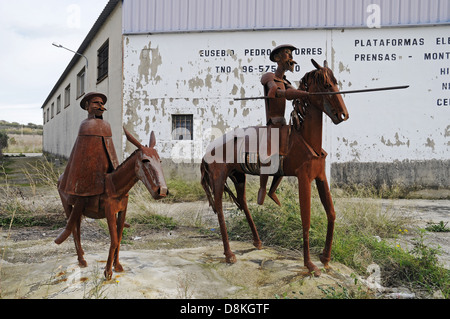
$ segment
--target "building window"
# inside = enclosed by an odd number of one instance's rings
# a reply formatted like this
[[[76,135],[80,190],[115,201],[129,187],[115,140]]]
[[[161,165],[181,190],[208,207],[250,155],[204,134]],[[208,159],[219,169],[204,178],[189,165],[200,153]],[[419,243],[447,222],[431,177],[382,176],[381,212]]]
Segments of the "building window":
[[[193,140],[193,115],[172,115],[172,139],[175,140]]]
[[[46,117],[46,121],[49,122],[49,116],[50,112],[49,108],[47,108]]]
[[[98,51],[97,53],[98,59],[98,65],[97,70],[98,68],[98,73],[97,80],[98,82],[104,79],[108,74],[108,68],[109,48],[109,40],[107,40]]]
[[[44,108],[43,113],[43,124],[47,123],[46,122],[46,111]]]
[[[85,77],[86,73],[85,71],[85,67],[83,67],[83,69],[78,73],[77,78],[77,99],[85,93]]]
[[[70,104],[70,84],[65,88],[64,99],[64,106],[65,108],[69,106]]]
[[[51,106],[51,118],[54,118],[54,103],[52,103]]]
[[[57,98],[56,105],[56,114],[59,114],[61,111],[61,96],[60,94]]]

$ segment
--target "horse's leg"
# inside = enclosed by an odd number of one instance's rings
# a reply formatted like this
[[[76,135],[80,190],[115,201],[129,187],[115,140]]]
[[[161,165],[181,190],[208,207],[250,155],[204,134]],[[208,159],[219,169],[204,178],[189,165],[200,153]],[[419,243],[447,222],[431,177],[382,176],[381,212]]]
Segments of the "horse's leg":
[[[316,178],[316,183],[319,195],[323,206],[326,212],[327,216],[328,223],[326,240],[325,247],[322,254],[320,255],[320,259],[326,268],[327,267],[331,257],[331,250],[333,237],[334,227],[335,220],[336,216],[328,184],[326,177],[321,180]]]
[[[214,206],[213,208],[217,215],[219,223],[222,238],[224,249],[224,254],[226,258],[227,263],[236,263],[236,258],[233,252],[231,251],[228,237],[226,225],[223,212],[223,206],[222,201],[224,189],[225,181],[227,177],[225,173],[222,171],[219,176],[214,176],[213,180],[214,186],[213,191],[214,189]]]
[[[120,244],[122,239],[124,224],[125,226],[126,207],[128,199],[128,198],[123,199],[126,201],[125,205],[125,209],[124,209],[118,213],[117,222],[117,231],[118,243],[117,248],[115,253],[114,266],[114,270],[117,272],[123,272],[123,268],[119,261],[119,256]]]
[[[115,255],[116,250],[118,246],[118,239],[117,230],[116,217],[111,204],[106,199],[105,204],[105,213],[111,240],[109,252],[107,261],[104,273],[106,280],[110,280],[112,276],[112,265]]]
[[[246,218],[252,232],[253,238],[253,245],[258,249],[262,249],[262,243],[260,239],[255,225],[251,215],[248,208],[247,204],[245,188],[246,184],[246,174],[235,174],[235,178],[234,182],[236,190],[237,199],[241,206],[246,216]]]
[[[310,256],[309,241],[310,218],[311,214],[311,184],[309,179],[305,176],[301,177],[299,175],[298,179],[299,193],[300,208],[302,225],[303,235],[303,243],[304,261],[304,265],[308,268],[309,272],[314,274],[316,277],[320,276],[320,271],[318,267],[312,263]]]
[[[281,181],[283,177],[281,176],[274,176],[272,182],[268,195],[277,205],[281,206],[281,204],[275,193],[275,192]]]

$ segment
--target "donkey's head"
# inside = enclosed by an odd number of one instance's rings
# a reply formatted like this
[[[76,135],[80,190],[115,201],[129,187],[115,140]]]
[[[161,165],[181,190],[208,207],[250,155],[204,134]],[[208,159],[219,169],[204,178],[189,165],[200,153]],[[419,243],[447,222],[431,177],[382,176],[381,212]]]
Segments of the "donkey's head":
[[[157,152],[154,148],[156,141],[154,131],[151,132],[149,146],[144,146],[123,127],[126,136],[129,141],[138,148],[137,155],[137,159],[135,163],[135,171],[137,176],[144,184],[151,194],[154,199],[160,199],[168,195],[168,190],[162,170],[161,161]]]
[[[316,69],[308,73],[302,78],[300,86],[304,90],[308,91],[309,93],[318,92],[339,92],[337,82],[331,69],[328,68],[327,62],[325,59],[323,67],[318,64],[315,60],[311,59],[312,64],[314,65]],[[338,124],[348,119],[349,115],[344,102],[340,94],[333,95],[315,95],[310,97],[312,104],[318,107],[331,118],[334,124]]]

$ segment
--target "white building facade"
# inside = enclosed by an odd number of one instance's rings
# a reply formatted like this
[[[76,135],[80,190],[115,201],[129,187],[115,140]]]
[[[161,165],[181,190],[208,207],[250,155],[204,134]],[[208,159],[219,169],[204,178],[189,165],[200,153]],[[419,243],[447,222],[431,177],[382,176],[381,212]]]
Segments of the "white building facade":
[[[233,129],[265,124],[264,104],[262,100],[235,101],[234,98],[261,96],[264,92],[259,80],[265,72],[272,71],[276,66],[269,58],[270,51],[279,44],[289,43],[299,48],[293,57],[298,63],[294,72],[287,74],[287,79],[296,84],[305,73],[313,69],[310,59],[314,59],[321,64],[325,59],[337,78],[340,90],[347,90],[402,85],[410,85],[406,90],[343,95],[351,118],[337,126],[325,118],[324,148],[328,153],[328,171],[332,183],[404,184],[431,187],[450,187],[450,4],[448,0],[379,1],[335,0],[214,0],[126,0],[110,2],[80,48],[90,61],[98,61],[105,43],[109,43],[108,75],[98,80],[97,65],[88,65],[88,90],[105,93],[109,99],[105,119],[110,122],[118,155],[123,158],[134,150],[122,134],[122,124],[145,144],[155,130],[158,150],[166,168],[166,174],[197,177],[199,164],[209,141]],[[79,124],[86,116],[74,92],[69,105],[51,118],[52,103],[57,104],[58,96],[64,102],[64,91],[68,84],[73,91],[85,62],[81,57],[73,57],[75,62],[68,67],[43,106],[44,120],[44,151],[68,157],[77,133]],[[286,117],[291,113],[288,101]]]

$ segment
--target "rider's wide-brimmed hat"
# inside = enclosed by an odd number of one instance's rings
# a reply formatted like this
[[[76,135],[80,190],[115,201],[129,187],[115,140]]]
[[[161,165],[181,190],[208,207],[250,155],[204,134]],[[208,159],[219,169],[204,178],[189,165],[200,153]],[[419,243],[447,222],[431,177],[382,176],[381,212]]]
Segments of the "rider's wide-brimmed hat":
[[[91,93],[87,93],[83,98],[80,103],[80,107],[83,109],[85,109],[86,101],[87,101],[94,97],[98,97],[102,98],[104,104],[106,104],[107,100],[107,98],[104,94],[96,92],[89,92]]]
[[[293,51],[297,49],[295,46],[288,44],[282,44],[284,45],[280,45],[273,49],[270,55],[270,60],[273,62],[277,62],[274,59],[275,54],[280,50],[284,48],[287,48],[292,50]]]

